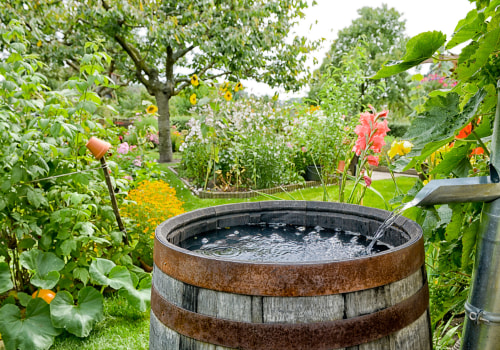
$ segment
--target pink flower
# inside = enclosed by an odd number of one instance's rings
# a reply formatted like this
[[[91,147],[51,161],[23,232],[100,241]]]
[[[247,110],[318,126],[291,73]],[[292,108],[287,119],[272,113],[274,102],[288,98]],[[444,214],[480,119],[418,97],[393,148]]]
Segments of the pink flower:
[[[368,163],[373,166],[378,166],[379,164],[379,157],[377,156],[369,155],[367,158]]]
[[[142,162],[140,158],[136,158],[138,159],[134,159],[133,164],[138,167],[141,167],[142,166]]]
[[[133,177],[129,175],[125,175],[127,176],[124,176],[124,179],[129,181],[133,181]]]
[[[301,150],[304,154],[307,150],[307,148],[303,146],[302,145]]]
[[[130,147],[130,151],[132,151],[136,149],[137,147],[137,145],[131,145]]]
[[[379,122],[379,118],[384,118],[388,115],[388,111],[383,111],[377,114],[366,112],[360,114],[360,124],[356,125],[355,132],[358,136],[358,137],[352,150],[359,156],[363,150],[367,150],[367,146],[376,153],[380,153],[382,148],[385,144],[384,138],[389,130],[390,130],[387,125],[387,119]]]
[[[363,176],[365,183],[365,184],[368,188],[371,185],[372,181],[372,179],[366,175]]]
[[[288,143],[287,141],[286,146],[291,149],[292,147],[293,149],[293,145],[289,142]]]
[[[125,143],[122,143],[118,146],[117,153],[126,155],[129,152],[130,148],[127,142],[123,142]]]

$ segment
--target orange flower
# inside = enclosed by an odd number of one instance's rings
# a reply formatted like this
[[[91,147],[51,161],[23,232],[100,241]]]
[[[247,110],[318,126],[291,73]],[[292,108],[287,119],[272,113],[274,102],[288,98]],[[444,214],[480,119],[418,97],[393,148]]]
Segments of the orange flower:
[[[474,148],[471,153],[471,157],[473,155],[480,155],[484,154],[484,149],[481,147],[476,147],[478,148]]]
[[[456,137],[456,138],[461,139],[468,137],[471,134],[472,130],[472,123],[470,123],[464,127],[459,133]]]

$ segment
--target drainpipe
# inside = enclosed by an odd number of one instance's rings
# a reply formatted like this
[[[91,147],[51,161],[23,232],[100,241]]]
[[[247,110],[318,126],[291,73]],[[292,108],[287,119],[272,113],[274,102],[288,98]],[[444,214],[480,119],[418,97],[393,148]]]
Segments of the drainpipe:
[[[500,199],[496,199],[484,205],[479,232],[475,262],[470,293],[465,306],[466,314],[461,350],[500,350]],[[500,79],[497,84],[497,106],[493,129],[490,157],[493,172],[500,169],[500,97],[498,93],[500,89]]]

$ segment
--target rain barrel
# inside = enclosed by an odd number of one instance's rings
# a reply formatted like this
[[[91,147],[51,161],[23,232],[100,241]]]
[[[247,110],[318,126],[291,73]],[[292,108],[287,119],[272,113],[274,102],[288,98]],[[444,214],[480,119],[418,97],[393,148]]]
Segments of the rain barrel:
[[[391,226],[381,240],[394,247],[383,252],[354,259],[330,261],[285,263],[243,261],[204,256],[179,247],[180,243],[188,238],[217,228],[259,223],[282,223],[312,227],[338,228],[371,235],[390,213],[386,211],[348,204],[304,201],[266,201],[224,205],[192,211],[167,220],[157,227],[154,248],[154,266],[151,305],[150,349],[188,350],[226,350],[230,349],[269,350],[391,349],[396,350],[422,350],[431,349],[428,287],[424,264],[424,246],[421,226],[402,216]]]

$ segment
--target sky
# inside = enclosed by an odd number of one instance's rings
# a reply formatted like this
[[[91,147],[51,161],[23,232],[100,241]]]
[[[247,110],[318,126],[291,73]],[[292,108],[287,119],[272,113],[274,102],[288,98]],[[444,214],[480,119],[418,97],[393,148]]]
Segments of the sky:
[[[375,0],[316,0],[317,6],[309,7],[305,12],[305,17],[293,30],[297,35],[301,35],[313,40],[325,38],[323,48],[312,54],[318,59],[319,65],[313,66],[310,62],[312,70],[318,68],[331,44],[336,39],[338,31],[350,25],[354,19],[359,17],[357,10],[365,6],[374,7],[381,7],[384,3],[402,13],[402,19],[406,21],[406,35],[412,37],[422,32],[435,30],[442,31],[450,39],[459,20],[464,18],[469,11],[476,7],[467,0],[387,0],[383,1]],[[247,92],[256,95],[273,94],[278,89],[271,89],[267,85],[248,81],[244,81]],[[279,89],[280,99],[305,95],[304,91],[297,94],[288,94]]]

